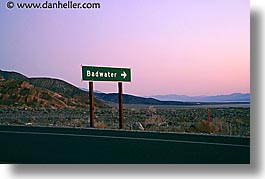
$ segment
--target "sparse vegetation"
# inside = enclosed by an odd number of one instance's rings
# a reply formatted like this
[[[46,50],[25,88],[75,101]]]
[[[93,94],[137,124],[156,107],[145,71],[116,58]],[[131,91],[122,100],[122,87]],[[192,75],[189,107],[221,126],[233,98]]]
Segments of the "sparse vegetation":
[[[107,124],[106,126],[105,123],[103,121],[99,121],[98,123],[97,121],[95,127],[98,128],[108,128]]]
[[[143,126],[144,130],[149,131],[174,132],[201,133],[219,135],[246,136],[250,136],[250,108],[215,108],[211,109],[211,121],[207,122],[207,110],[204,108],[187,108],[183,109],[177,108],[158,108],[152,107],[150,108],[128,108],[124,109],[125,129],[129,130],[133,129],[133,125],[138,122]],[[89,110],[85,108],[61,109],[43,108],[45,107],[35,108],[25,106],[18,107],[10,107],[0,108],[0,124],[7,124],[26,125],[30,123],[37,126],[54,126],[77,127],[85,128],[89,126]],[[95,113],[95,127],[102,128],[117,129],[119,125],[118,108],[96,108]]]

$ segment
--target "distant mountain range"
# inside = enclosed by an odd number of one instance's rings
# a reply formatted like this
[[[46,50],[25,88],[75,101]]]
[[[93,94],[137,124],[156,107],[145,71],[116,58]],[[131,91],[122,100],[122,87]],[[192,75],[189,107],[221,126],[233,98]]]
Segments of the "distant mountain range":
[[[206,96],[195,96],[179,95],[173,94],[165,95],[161,95],[151,96],[147,98],[152,98],[163,101],[175,101],[194,102],[249,102],[250,100],[250,93],[233,93],[231,94],[224,95]]]

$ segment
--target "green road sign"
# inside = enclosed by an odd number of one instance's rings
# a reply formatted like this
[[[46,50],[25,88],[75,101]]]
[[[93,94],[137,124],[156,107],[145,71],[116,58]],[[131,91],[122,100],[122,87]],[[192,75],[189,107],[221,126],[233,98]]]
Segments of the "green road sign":
[[[82,66],[82,80],[87,81],[115,81],[126,82],[130,82],[131,80],[131,70],[128,68],[120,68],[104,67],[86,66]]]

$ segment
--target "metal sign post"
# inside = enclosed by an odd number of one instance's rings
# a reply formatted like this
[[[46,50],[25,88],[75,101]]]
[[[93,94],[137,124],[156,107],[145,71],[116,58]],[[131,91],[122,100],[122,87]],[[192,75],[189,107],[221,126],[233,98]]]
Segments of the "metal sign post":
[[[122,82],[130,82],[131,80],[131,70],[128,68],[124,68],[104,67],[86,66],[82,66],[82,80],[85,81],[89,81],[89,90],[90,110],[90,127],[94,127],[94,98],[93,85],[93,81],[114,81],[118,82],[118,89],[119,95],[118,93],[119,101],[119,127],[120,129],[124,128],[124,119],[123,108],[122,95],[123,91],[122,86]]]
[[[93,82],[89,82],[89,94],[90,108],[90,127],[94,127],[94,97],[93,86]]]
[[[124,128],[124,122],[123,111],[122,96],[122,82],[118,82],[119,99],[119,127],[120,129]]]

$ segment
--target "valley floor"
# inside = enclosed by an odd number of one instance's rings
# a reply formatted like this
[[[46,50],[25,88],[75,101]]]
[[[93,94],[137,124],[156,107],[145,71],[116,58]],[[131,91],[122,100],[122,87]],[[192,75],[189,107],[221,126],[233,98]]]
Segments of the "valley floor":
[[[124,110],[125,130],[138,130],[163,132],[194,133],[231,136],[250,137],[250,107],[229,107],[213,106],[210,110],[210,118],[208,118],[208,108],[177,108],[173,106],[166,108],[167,107],[151,106],[145,106],[136,108],[132,106],[127,106]],[[89,109],[57,109],[39,108],[21,107],[15,108],[8,107],[4,108],[0,108],[0,124],[11,125],[25,125],[40,126],[61,127],[88,128],[89,124]],[[119,123],[119,119],[118,108],[115,107],[111,108],[95,108],[95,124],[96,128],[118,129]]]

